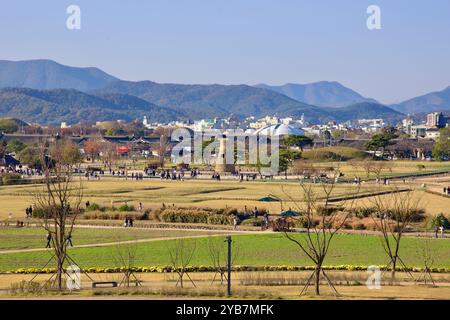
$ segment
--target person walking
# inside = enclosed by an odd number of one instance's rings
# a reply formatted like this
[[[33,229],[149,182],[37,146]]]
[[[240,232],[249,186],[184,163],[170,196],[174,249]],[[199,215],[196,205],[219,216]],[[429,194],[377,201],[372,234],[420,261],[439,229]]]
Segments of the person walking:
[[[236,215],[233,219],[233,230],[236,231],[237,229],[238,221]]]
[[[266,231],[269,227],[269,215],[267,211],[264,215],[264,219],[265,227]]]
[[[72,239],[72,235],[70,234],[69,234],[66,239],[66,245],[69,245],[69,243],[72,248],[73,246]]]
[[[45,248],[51,248],[52,235],[51,232],[48,232],[46,237],[47,243]]]
[[[257,208],[258,207],[255,207],[253,212],[255,220],[256,218],[257,220],[259,213],[259,212]]]

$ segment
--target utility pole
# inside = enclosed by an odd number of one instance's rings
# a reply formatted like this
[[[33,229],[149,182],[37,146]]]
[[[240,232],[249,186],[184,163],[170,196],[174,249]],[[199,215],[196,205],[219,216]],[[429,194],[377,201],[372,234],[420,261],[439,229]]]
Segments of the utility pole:
[[[231,235],[229,235],[226,237],[226,241],[228,245],[228,250],[227,269],[228,274],[227,278],[227,290],[228,296],[231,296],[231,244],[232,242]]]

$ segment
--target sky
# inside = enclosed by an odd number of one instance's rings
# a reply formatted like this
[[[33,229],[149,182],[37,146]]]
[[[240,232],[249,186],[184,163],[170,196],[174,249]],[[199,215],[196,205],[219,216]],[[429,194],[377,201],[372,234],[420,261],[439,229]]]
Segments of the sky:
[[[230,84],[259,84],[307,83],[324,80],[340,82],[367,97],[374,98],[383,103],[395,103],[433,91],[439,91],[450,86],[450,0],[314,0],[145,0],[110,1],[102,0],[43,0],[35,1],[13,0],[0,0],[0,60],[51,59],[63,64],[75,66],[94,66],[125,80],[150,80],[163,83]],[[81,8],[81,30],[70,30],[66,27],[67,7],[73,4]],[[369,16],[366,11],[369,5],[379,5],[381,12],[381,30],[369,30],[365,22]]]

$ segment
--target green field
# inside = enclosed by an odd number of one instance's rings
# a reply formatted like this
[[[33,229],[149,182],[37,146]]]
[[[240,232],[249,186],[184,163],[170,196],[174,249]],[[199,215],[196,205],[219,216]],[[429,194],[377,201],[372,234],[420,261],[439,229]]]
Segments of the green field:
[[[130,241],[138,239],[148,239],[205,235],[214,234],[214,231],[202,232],[204,231],[190,231],[178,230],[138,229],[112,228],[108,229],[96,228],[75,228],[73,232],[73,242],[77,245],[82,245],[104,243],[111,243],[121,241]],[[0,234],[0,250],[11,250],[26,249],[43,248],[46,243],[46,231],[41,228],[12,228],[8,229],[1,229]]]
[[[294,244],[285,238],[283,234],[272,234],[250,235],[235,235],[233,239],[239,253],[235,261],[235,265],[252,265],[256,266],[269,265],[275,266],[288,265],[308,266],[312,264],[297,248]],[[360,235],[337,235],[333,241],[329,254],[325,262],[326,265],[385,265],[388,259],[381,245],[380,238],[376,236]],[[82,268],[95,267],[117,267],[114,257],[118,250],[116,246],[70,249],[71,255]],[[137,243],[136,266],[162,266],[170,264],[169,249],[173,240]],[[43,251],[41,252],[14,253],[0,254],[0,270],[14,270],[20,268],[42,267],[49,258],[49,252]],[[423,267],[423,261],[421,251],[427,240],[421,238],[405,237],[402,241],[401,256],[407,265],[417,267]],[[435,260],[433,267],[450,267],[450,239],[431,239],[429,241]],[[182,241],[196,242],[197,251],[190,265],[211,265],[208,249],[208,237],[193,239],[186,239]]]

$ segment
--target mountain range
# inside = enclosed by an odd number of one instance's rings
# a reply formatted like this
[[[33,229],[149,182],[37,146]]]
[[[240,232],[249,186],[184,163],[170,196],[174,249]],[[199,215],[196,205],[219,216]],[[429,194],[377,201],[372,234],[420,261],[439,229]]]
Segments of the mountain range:
[[[16,87],[38,89],[44,90],[47,89],[74,89],[82,91],[88,91],[103,87],[112,82],[120,80],[112,76],[97,68],[90,67],[86,68],[73,67],[62,65],[51,60],[5,61],[7,60],[0,60],[0,87]]]
[[[256,85],[208,85],[164,84],[148,81],[125,81],[112,76],[97,68],[81,68],[65,66],[50,60],[33,60],[29,61],[0,61],[0,116],[18,117],[29,122],[58,125],[62,121],[75,124],[81,120],[93,122],[120,119],[128,121],[147,116],[150,121],[165,122],[180,119],[190,119],[194,120],[211,117],[222,117],[232,115],[239,117],[272,115],[285,116],[299,116],[303,113],[310,122],[320,122],[332,120],[344,121],[365,118],[382,117],[393,124],[405,116],[402,112],[412,105],[417,105],[410,101],[407,105],[397,104],[394,109],[378,103],[374,99],[366,98],[336,82],[328,82],[324,81],[305,85],[291,84],[280,86]],[[442,94],[436,106],[445,106],[449,95]],[[425,99],[424,103],[430,104],[430,99]]]
[[[39,90],[24,88],[5,88],[0,90],[0,115],[7,117],[19,118],[31,123],[41,123],[58,125],[60,122],[75,123],[82,121],[88,121],[92,122],[122,119],[122,120],[131,121],[137,118],[141,118],[146,115],[151,115],[153,120],[157,121],[168,122],[184,115],[179,112],[167,108],[161,107],[139,98],[126,95],[116,94],[92,95],[72,89]]]
[[[294,84],[290,83],[279,86],[272,86],[265,84],[258,84],[256,87],[268,89],[280,93],[298,101],[301,101],[305,103],[322,107],[343,107],[362,102],[378,103],[376,100],[364,97],[355,91],[335,81],[322,81],[308,84]]]
[[[396,110],[400,112],[408,114],[425,113],[436,111],[450,111],[450,86],[445,89],[441,91],[429,93],[403,102],[399,104],[393,105],[391,107]]]

